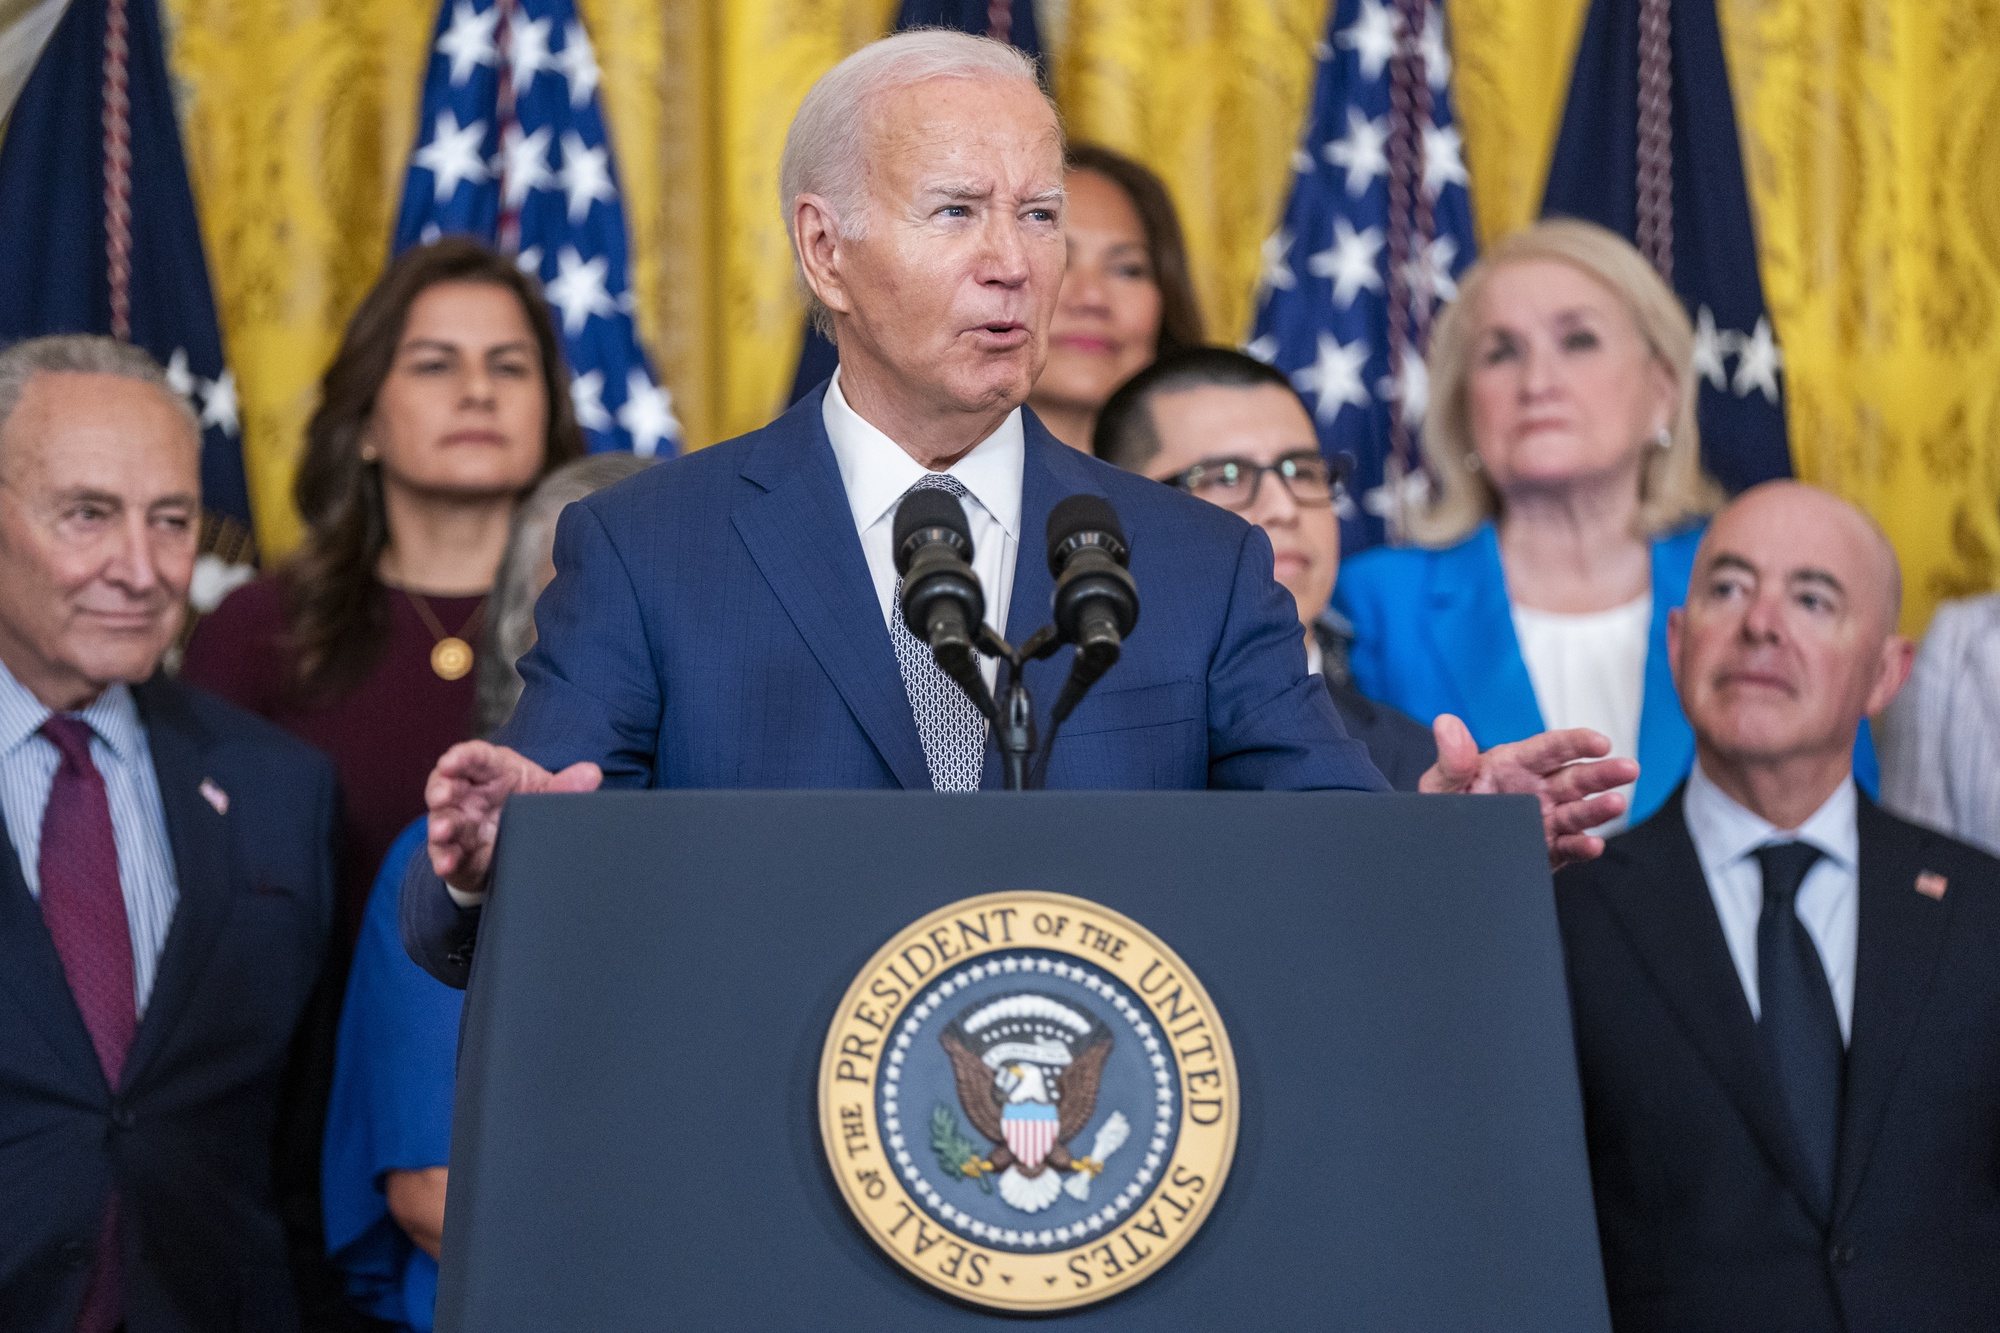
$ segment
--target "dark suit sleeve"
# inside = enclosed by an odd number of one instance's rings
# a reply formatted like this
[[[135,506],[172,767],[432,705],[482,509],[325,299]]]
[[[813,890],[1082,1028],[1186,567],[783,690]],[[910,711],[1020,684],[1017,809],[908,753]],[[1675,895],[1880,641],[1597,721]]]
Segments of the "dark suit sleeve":
[[[1273,556],[1267,536],[1255,526],[1245,526],[1238,550],[1228,609],[1208,675],[1210,788],[1301,790],[1330,788],[1388,790],[1363,746],[1348,736],[1319,677],[1307,673],[1302,632],[1293,598],[1272,578]]]
[[[419,966],[446,985],[463,990],[468,984],[472,956],[483,907],[461,908],[451,897],[443,881],[432,871],[426,850],[421,847],[405,872],[400,899],[400,929],[405,950]]]
[[[1418,792],[1421,777],[1437,762],[1436,742],[1430,730],[1397,710],[1366,698],[1351,687],[1328,682],[1327,688],[1348,734],[1366,747],[1373,762],[1396,792]]]
[[[524,688],[514,714],[494,738],[554,772],[582,760],[600,765],[607,786],[646,786],[652,775],[664,702],[639,598],[625,556],[587,500],[568,506],[559,518],[553,552],[557,575],[536,604],[537,643],[519,662]]]

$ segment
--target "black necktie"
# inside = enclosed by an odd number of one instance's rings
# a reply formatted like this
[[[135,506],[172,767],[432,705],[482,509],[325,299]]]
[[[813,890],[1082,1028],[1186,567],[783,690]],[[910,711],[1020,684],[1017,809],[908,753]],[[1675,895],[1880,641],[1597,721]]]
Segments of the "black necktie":
[[[1802,1151],[1813,1176],[1816,1201],[1822,1214],[1830,1213],[1838,1139],[1845,1052],[1831,991],[1815,946],[1795,910],[1797,891],[1821,852],[1808,844],[1794,842],[1764,846],[1755,852],[1762,870],[1763,900],[1757,931],[1760,1026]]]

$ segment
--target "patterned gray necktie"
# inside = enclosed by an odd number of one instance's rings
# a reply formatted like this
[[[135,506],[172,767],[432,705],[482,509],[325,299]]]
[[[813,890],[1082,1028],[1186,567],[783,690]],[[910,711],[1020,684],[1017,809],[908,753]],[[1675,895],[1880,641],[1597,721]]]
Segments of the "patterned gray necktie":
[[[892,599],[891,635],[935,791],[972,791],[979,787],[988,724],[969,697],[937,664],[928,646],[914,635],[904,620],[901,603],[903,583],[899,576]],[[937,489],[959,498],[967,494],[964,485],[947,473],[928,473],[909,490]]]

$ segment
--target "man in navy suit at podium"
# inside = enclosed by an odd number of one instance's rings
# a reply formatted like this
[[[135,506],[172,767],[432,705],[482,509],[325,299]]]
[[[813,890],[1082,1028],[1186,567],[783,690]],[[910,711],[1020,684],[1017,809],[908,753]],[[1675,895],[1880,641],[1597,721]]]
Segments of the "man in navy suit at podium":
[[[1851,740],[1860,718],[1884,708],[1908,675],[1912,649],[1897,634],[1896,561],[1882,533],[1846,503],[1801,484],[1775,481],[1749,491],[1713,520],[1698,553],[1686,605],[1669,623],[1673,676],[1696,737],[1697,763],[1684,787],[1651,820],[1612,841],[1601,859],[1557,877],[1595,1198],[1613,1321],[1618,1329],[1894,1330],[2000,1328],[2000,963],[2000,863],[1967,845],[1888,815],[1856,790]]]
[[[1065,264],[1062,131],[1029,61],[1009,46],[956,33],[921,31],[883,39],[841,62],[809,92],[787,136],[779,183],[812,313],[838,345],[840,371],[767,428],[661,466],[569,508],[558,527],[555,580],[538,607],[539,644],[521,663],[526,691],[497,743],[471,742],[446,752],[428,783],[430,866],[416,866],[404,894],[405,939],[420,964],[463,985],[501,805],[510,793],[612,786],[970,790],[1001,785],[982,720],[901,622],[890,546],[895,509],[912,488],[945,488],[963,504],[991,625],[1018,644],[1047,618],[1053,584],[1043,553],[1046,518],[1060,499],[1083,492],[1108,500],[1128,531],[1143,613],[1116,668],[1066,721],[1046,768],[1050,788],[1382,788],[1383,781],[1306,668],[1294,604],[1273,579],[1270,542],[1241,518],[1062,447],[1022,406],[1045,358],[1046,334]],[[1606,753],[1594,732],[1554,733],[1480,756],[1462,729],[1427,782],[1433,790],[1537,792],[1555,857],[1593,855],[1602,845],[1582,831],[1623,809],[1609,789],[1633,777],[1629,761],[1563,765]],[[1029,674],[1037,695],[1051,699],[1069,669],[1067,649]]]

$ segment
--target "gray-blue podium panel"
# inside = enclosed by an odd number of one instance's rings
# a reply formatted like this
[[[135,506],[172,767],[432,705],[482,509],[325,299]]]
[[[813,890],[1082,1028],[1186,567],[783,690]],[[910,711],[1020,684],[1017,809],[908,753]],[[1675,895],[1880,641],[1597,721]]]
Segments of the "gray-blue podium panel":
[[[527,798],[509,806],[479,949],[462,1052],[439,1317],[444,1330],[855,1330],[995,1327],[1020,1320],[939,1295],[878,1250],[849,1213],[827,1165],[816,1115],[820,1049],[843,992],[879,946],[928,911],[974,894],[1026,888],[1076,894],[1131,917],[1177,952],[1209,990],[1239,1063],[1241,1126],[1233,1169],[1206,1225],[1160,1273],[1118,1297],[1039,1321],[1079,1329],[1595,1330],[1608,1328],[1558,939],[1538,819],[1528,798],[1442,798],[1330,793],[983,794],[646,792]]]

